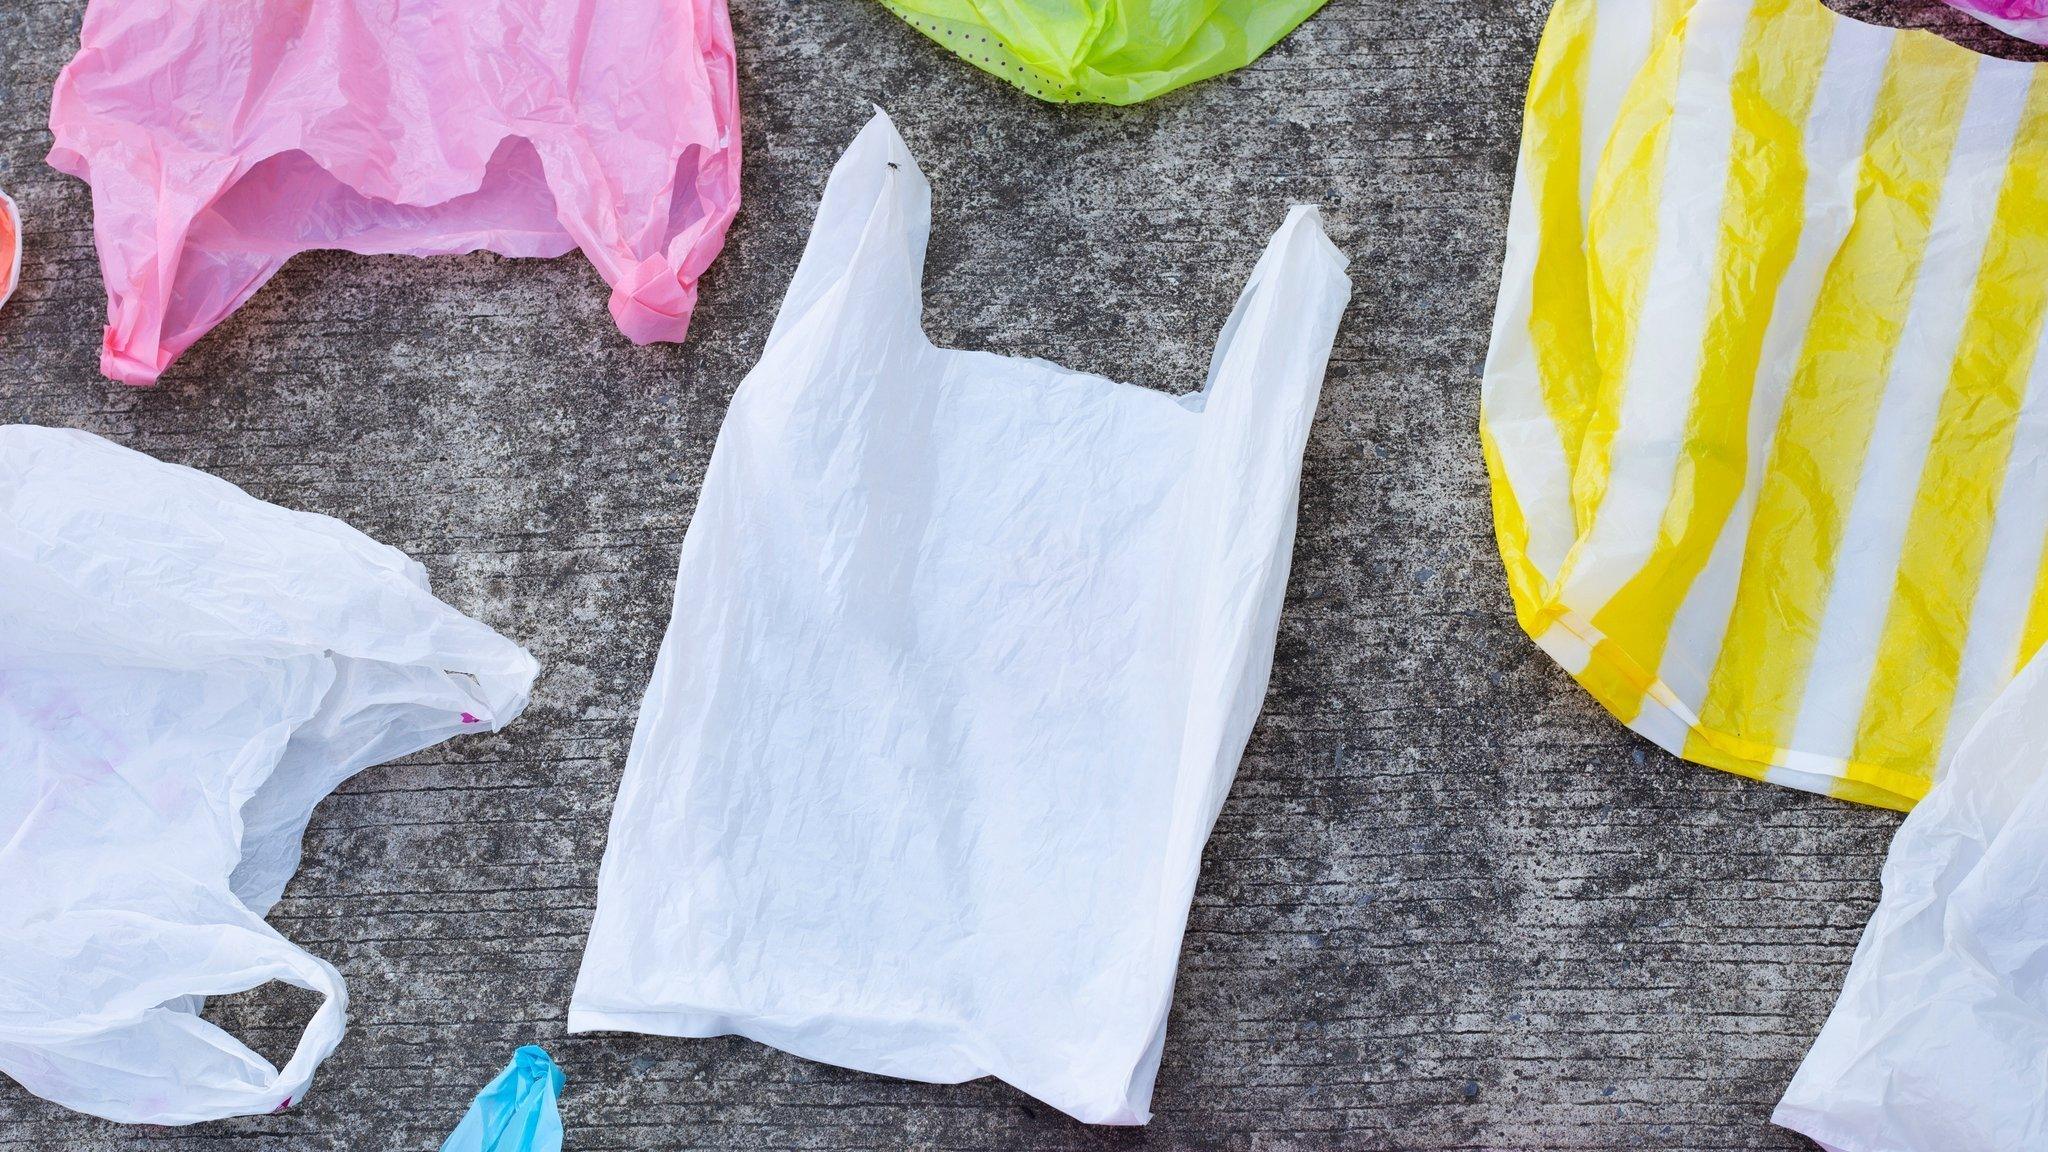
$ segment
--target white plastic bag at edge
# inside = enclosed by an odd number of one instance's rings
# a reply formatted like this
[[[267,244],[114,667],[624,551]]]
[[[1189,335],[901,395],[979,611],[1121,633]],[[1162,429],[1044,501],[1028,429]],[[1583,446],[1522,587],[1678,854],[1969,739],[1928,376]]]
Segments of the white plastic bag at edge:
[[[1774,1123],[1803,1132],[1834,1152],[1994,1152],[2048,1148],[2048,770],[2048,657],[2037,657],[1975,725],[1945,774],[1899,827],[1884,867],[1882,902],[1864,932],[1839,1001],[1773,1115]]]
[[[337,970],[287,941],[262,919],[297,866],[301,836],[313,805],[352,773],[465,731],[498,728],[522,709],[537,666],[522,649],[433,598],[422,567],[335,520],[267,505],[219,479],[154,460],[82,432],[9,425],[0,434],[0,1070],[55,1103],[118,1121],[177,1124],[278,1110],[299,1097],[344,1030],[345,992]],[[278,979],[326,997],[282,1072],[196,1013],[203,996],[239,992]]]
[[[614,813],[592,933],[570,1012],[569,1029],[748,1036],[807,1058],[938,1083],[994,1075],[1087,1122],[1145,1122],[1199,857],[1263,700],[1287,576],[1304,446],[1349,283],[1313,209],[1296,208],[1267,247],[1222,334],[1204,391],[1181,398],[1030,360],[933,347],[918,324],[931,191],[889,120],[877,114],[833,170],[806,250],[760,362],[734,396],[682,550],[672,621],[644,702]]]

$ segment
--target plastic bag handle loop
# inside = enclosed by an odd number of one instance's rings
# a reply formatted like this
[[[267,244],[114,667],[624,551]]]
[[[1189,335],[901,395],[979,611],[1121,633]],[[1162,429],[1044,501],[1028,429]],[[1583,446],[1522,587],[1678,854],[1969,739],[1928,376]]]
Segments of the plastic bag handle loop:
[[[885,322],[892,316],[919,317],[922,307],[922,273],[931,223],[931,188],[890,118],[878,109],[832,169],[809,239],[766,344],[771,351],[808,318],[831,311],[839,324]]]
[[[25,1033],[0,1033],[0,1060],[29,1091],[47,1095],[42,1082],[68,1087],[65,1103],[120,1122],[177,1124],[280,1111],[304,1096],[317,1066],[337,1047],[345,1029],[347,996],[339,971],[287,940],[258,919],[247,923],[184,928],[173,952],[194,956],[241,956],[241,965],[176,968],[122,993],[96,1013]],[[317,993],[324,997],[281,1071],[222,1028],[197,1015],[202,998],[250,990],[275,980]],[[90,1083],[99,1099],[78,1099],[78,1086]]]

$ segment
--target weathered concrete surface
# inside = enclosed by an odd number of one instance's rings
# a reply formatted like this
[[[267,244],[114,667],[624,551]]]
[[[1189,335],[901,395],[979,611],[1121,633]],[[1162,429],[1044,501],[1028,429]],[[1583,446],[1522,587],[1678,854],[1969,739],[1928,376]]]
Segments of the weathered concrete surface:
[[[952,60],[868,0],[734,0],[746,98],[746,207],[684,347],[632,348],[611,327],[601,282],[582,260],[300,258],[148,392],[108,385],[94,370],[102,306],[84,187],[44,167],[48,88],[74,43],[81,0],[8,0],[0,5],[0,182],[18,197],[29,227],[25,285],[0,318],[0,418],[80,427],[225,477],[270,500],[338,516],[424,561],[442,597],[529,645],[545,666],[531,709],[514,727],[366,772],[318,810],[301,872],[273,920],[348,977],[352,1027],[305,1103],[288,1114],[169,1132],[121,1128],[61,1112],[0,1081],[0,1147],[11,1149],[432,1149],[517,1043],[543,1041],[565,1065],[571,1149],[742,1148],[1796,1148],[1766,1115],[1827,1009],[1869,908],[1893,817],[1676,763],[1606,718],[1514,629],[1494,552],[1473,422],[1526,76],[1545,2],[1338,0],[1253,69],[1128,111],[1044,107]],[[873,99],[890,107],[937,187],[927,324],[940,342],[1046,358],[1172,390],[1193,387],[1241,280],[1289,201],[1321,202],[1359,281],[1309,450],[1294,577],[1267,711],[1206,858],[1150,1129],[1091,1131],[996,1083],[926,1087],[813,1065],[747,1042],[562,1035],[614,788],[669,604],[676,554],[727,398],[760,347],[828,168]],[[286,1052],[307,1005],[261,992],[215,1005],[216,1018],[269,1053]],[[1872,1],[1845,11],[1995,41],[1928,0]]]

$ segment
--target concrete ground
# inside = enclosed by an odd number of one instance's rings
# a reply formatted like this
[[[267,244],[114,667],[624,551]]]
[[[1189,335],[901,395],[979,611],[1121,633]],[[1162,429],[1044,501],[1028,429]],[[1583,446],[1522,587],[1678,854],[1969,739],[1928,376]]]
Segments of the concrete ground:
[[[0,3],[0,184],[18,197],[28,229],[24,285],[0,317],[0,419],[72,426],[223,476],[267,500],[337,516],[422,560],[443,598],[529,646],[545,668],[530,709],[514,726],[365,772],[319,809],[303,867],[272,920],[349,979],[351,1028],[304,1103],[285,1114],[173,1131],[124,1128],[60,1111],[0,1080],[0,1149],[433,1149],[517,1044],[543,1042],[565,1067],[569,1149],[1805,1148],[1766,1120],[1829,1005],[1868,912],[1894,817],[1678,763],[1612,722],[1515,630],[1494,549],[1474,423],[1527,72],[1546,6],[1541,0],[1337,0],[1254,67],[1130,110],[1046,107],[952,59],[869,0],[733,0],[744,91],[747,202],[684,346],[630,347],[607,319],[603,284],[582,259],[301,257],[149,391],[110,385],[94,369],[103,308],[84,186],[44,166],[48,92],[74,45],[83,0]],[[1090,1130],[997,1083],[921,1086],[814,1065],[745,1041],[563,1036],[563,1016],[589,916],[608,812],[668,607],[677,552],[726,402],[761,345],[829,166],[873,100],[892,111],[937,189],[926,323],[939,343],[1034,355],[1173,391],[1194,387],[1241,280],[1290,201],[1320,202],[1358,282],[1309,447],[1293,578],[1267,707],[1205,860],[1150,1128]],[[261,991],[216,1002],[213,1017],[273,1055],[288,1051],[308,1004]],[[2000,41],[1928,0],[1836,0],[1868,20],[1928,25],[1987,48]]]

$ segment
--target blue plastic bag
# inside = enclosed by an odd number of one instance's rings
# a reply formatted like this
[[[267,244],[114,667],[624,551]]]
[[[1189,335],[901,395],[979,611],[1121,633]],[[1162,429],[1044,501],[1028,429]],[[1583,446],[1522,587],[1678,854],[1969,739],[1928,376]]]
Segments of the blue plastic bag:
[[[564,1133],[556,1104],[566,1078],[544,1050],[536,1046],[523,1046],[516,1051],[510,1064],[479,1093],[452,1134],[443,1144],[440,1152],[562,1152]]]

